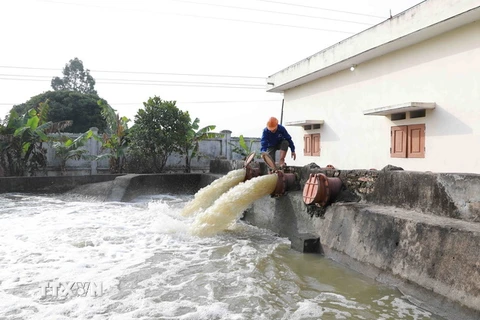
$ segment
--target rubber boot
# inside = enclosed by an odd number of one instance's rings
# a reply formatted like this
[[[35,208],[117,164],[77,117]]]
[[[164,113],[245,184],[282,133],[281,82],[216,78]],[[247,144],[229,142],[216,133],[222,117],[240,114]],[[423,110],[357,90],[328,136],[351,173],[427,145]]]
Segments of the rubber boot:
[[[287,151],[280,150],[280,154],[279,167],[281,168],[285,167],[285,159],[287,152]]]

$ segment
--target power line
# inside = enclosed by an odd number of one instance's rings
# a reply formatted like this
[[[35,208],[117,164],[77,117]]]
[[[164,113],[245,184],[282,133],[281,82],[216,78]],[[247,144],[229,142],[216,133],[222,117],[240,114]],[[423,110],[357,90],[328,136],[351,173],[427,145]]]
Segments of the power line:
[[[252,86],[252,87],[256,86],[264,88],[266,86],[263,84],[253,84],[239,83],[217,82],[208,82],[200,81],[202,82],[180,81],[162,80],[140,79],[102,78],[96,78],[95,81],[98,82],[116,81],[125,82],[132,82],[153,83],[184,84],[189,84],[196,85],[200,84],[205,85],[221,85],[244,86]],[[32,75],[4,74],[0,74],[0,77],[22,77],[41,78],[45,81],[47,80],[51,80],[52,76],[40,75]],[[13,80],[17,80],[17,78],[10,78]]]
[[[230,83],[208,82],[198,82],[182,81],[178,81],[156,80],[148,80],[126,79],[122,79],[102,78],[97,79],[99,82],[110,81],[132,82],[153,83],[157,83],[180,84],[186,84],[199,85],[197,84],[206,85],[223,85],[242,86],[246,86],[259,87],[266,88],[265,84],[256,84],[234,83]]]
[[[238,85],[232,86],[227,84],[223,85],[219,85],[197,84],[199,85],[193,84],[184,84],[178,83],[180,84],[160,83],[139,83],[119,82],[100,82],[103,84],[108,84],[131,85],[143,85],[158,86],[191,87],[217,88],[221,88],[244,89],[253,89],[266,90],[266,86],[263,87],[250,85]]]
[[[342,22],[359,24],[366,25],[370,26],[374,24],[370,23],[367,23],[350,20],[339,19],[324,17],[315,16],[299,14],[276,11],[267,10],[250,8],[234,6],[224,5],[219,4],[205,3],[193,1],[183,0],[173,0],[171,1],[179,2],[196,4],[203,5],[219,7],[245,10],[258,12],[262,12],[278,14],[293,16],[302,17],[325,20]]]
[[[107,70],[99,70],[91,69],[93,70],[87,69],[91,72],[106,73],[113,73],[134,74],[138,74],[161,75],[187,76],[209,77],[230,78],[242,78],[249,79],[247,78],[256,79],[265,79],[265,77],[255,76],[230,75],[210,74],[200,74],[178,73],[155,72],[133,71],[129,71]],[[35,67],[13,66],[0,66],[0,68],[13,69],[39,70],[55,70],[53,71],[64,70],[59,68],[49,68]]]
[[[188,14],[157,12],[153,12],[155,13],[162,14],[179,16],[188,17],[217,20],[238,22],[245,23],[249,23],[265,25],[286,27],[312,30],[328,32],[348,34],[351,35],[355,34],[355,32],[344,31],[340,30],[329,29],[301,26],[291,25],[276,23],[263,22],[257,21],[226,18],[207,16]],[[57,1],[46,0],[42,0],[42,1],[54,3],[58,4],[62,4],[82,6],[91,7],[96,7],[100,8],[107,9],[111,8],[116,9],[115,7],[109,7],[95,6],[76,3],[68,3]],[[131,9],[134,11],[139,11],[146,12],[143,10],[139,10]],[[154,11],[145,11],[151,13]]]
[[[163,83],[149,82],[135,82],[127,81],[129,82],[115,81],[97,81],[97,83],[105,84],[130,85],[139,85],[162,86],[190,87],[218,88],[243,89],[250,89],[265,90],[267,86],[257,85],[252,85],[248,84],[242,85],[243,84],[229,85],[228,83],[215,85],[211,84],[206,84],[198,83],[200,84],[184,83],[171,83],[167,82]],[[0,77],[0,80],[28,81],[51,81],[48,79],[43,79],[21,78],[8,78]]]
[[[236,101],[232,100],[228,101],[229,100],[221,101],[216,100],[208,101],[177,101],[177,103],[187,104],[191,104],[218,103],[249,103],[270,102],[280,102],[283,100],[237,100]],[[136,105],[139,103],[125,103],[119,102],[121,103],[110,103],[108,104],[115,105]]]
[[[339,10],[324,8],[323,8],[312,6],[303,5],[277,1],[269,0],[256,0],[258,1],[265,2],[274,3],[292,6],[308,8],[328,11],[341,13],[345,13],[349,14],[356,15],[371,17],[383,19],[387,19],[387,17],[378,16],[374,15],[358,13],[354,12]]]
[[[280,102],[283,100],[275,100],[270,100],[233,100],[227,101],[229,100],[221,101],[217,100],[207,101],[177,101],[177,103],[188,104],[205,104],[226,103],[224,104],[231,103],[252,103],[273,102]],[[143,103],[141,102],[136,102],[126,103],[122,102],[118,103],[113,102],[109,102],[110,105],[120,106],[121,105],[138,105]],[[4,105],[11,106],[18,104],[19,103],[0,103],[0,105]]]

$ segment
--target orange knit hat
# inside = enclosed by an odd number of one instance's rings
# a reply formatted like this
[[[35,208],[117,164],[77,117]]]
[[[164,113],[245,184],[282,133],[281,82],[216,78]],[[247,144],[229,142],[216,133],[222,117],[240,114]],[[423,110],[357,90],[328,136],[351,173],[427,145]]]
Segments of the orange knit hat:
[[[273,131],[277,129],[278,125],[278,119],[274,117],[271,117],[268,121],[266,126],[268,130]]]

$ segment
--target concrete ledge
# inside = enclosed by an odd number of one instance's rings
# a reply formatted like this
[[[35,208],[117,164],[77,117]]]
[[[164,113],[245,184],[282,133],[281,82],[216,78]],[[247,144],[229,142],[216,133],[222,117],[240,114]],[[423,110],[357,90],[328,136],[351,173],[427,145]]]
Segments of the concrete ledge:
[[[344,188],[338,200],[343,201],[364,201],[370,203],[420,211],[427,214],[447,217],[474,222],[480,222],[480,174],[419,172],[405,171],[400,168],[388,166],[382,170],[334,170],[312,166],[304,167],[294,167],[300,178],[300,184],[302,188],[311,173],[323,173],[330,177],[337,177],[342,180]]]
[[[219,175],[201,174],[129,174],[118,178],[114,181],[113,186],[109,195],[107,198],[108,201],[129,201],[142,194],[157,194],[161,193],[180,194],[193,194],[201,188],[209,184],[219,177]]]
[[[33,177],[4,177],[0,178],[0,193],[14,192],[25,193],[63,193],[67,192],[96,198],[101,201],[129,201],[141,194],[154,194],[161,193],[184,194],[193,194],[201,188],[206,186],[223,175],[212,174],[127,174],[125,175],[107,175],[73,176]]]
[[[128,202],[141,195],[150,194],[195,194],[199,189],[208,185],[222,175],[208,174],[128,174],[119,177],[108,183],[97,183],[80,186],[68,192],[74,194],[79,194],[94,197],[101,201],[109,201]]]
[[[462,305],[480,312],[480,249],[480,225],[458,220],[428,215],[408,210],[362,204],[338,204],[328,209],[324,219],[316,221],[316,227],[322,237],[322,246],[343,253],[356,260],[373,266],[400,278],[417,284],[432,292],[448,298]]]
[[[366,201],[383,205],[389,205],[409,209],[421,210],[424,213],[437,215],[475,222],[480,222],[480,175],[474,174],[436,173],[432,173],[401,171],[392,171],[379,174],[375,180],[374,190],[366,196]]]
[[[68,191],[80,185],[110,181],[122,175],[112,175],[98,175],[76,176],[64,176],[42,177],[0,177],[0,193],[12,192],[31,193],[60,193]]]

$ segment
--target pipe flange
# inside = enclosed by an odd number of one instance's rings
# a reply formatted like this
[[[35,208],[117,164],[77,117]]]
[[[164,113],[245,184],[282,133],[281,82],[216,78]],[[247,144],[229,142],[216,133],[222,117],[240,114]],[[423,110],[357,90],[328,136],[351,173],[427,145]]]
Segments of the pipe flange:
[[[327,204],[330,197],[330,191],[328,179],[324,174],[320,173],[314,174],[312,173],[306,183],[303,190],[303,199],[305,204],[310,205],[314,204],[314,205],[323,207]]]
[[[244,168],[248,167],[250,163],[254,160],[255,156],[256,153],[254,152],[250,153],[246,158],[244,164]]]
[[[316,174],[316,175],[320,184],[323,185],[324,189],[324,195],[321,199],[319,203],[315,203],[315,205],[323,207],[325,206],[330,198],[330,191],[329,184],[327,176],[321,173]]]
[[[281,170],[277,170],[272,173],[272,174],[276,174],[278,176],[277,183],[275,189],[271,195],[277,197],[284,195],[286,190],[286,182],[284,174]]]

